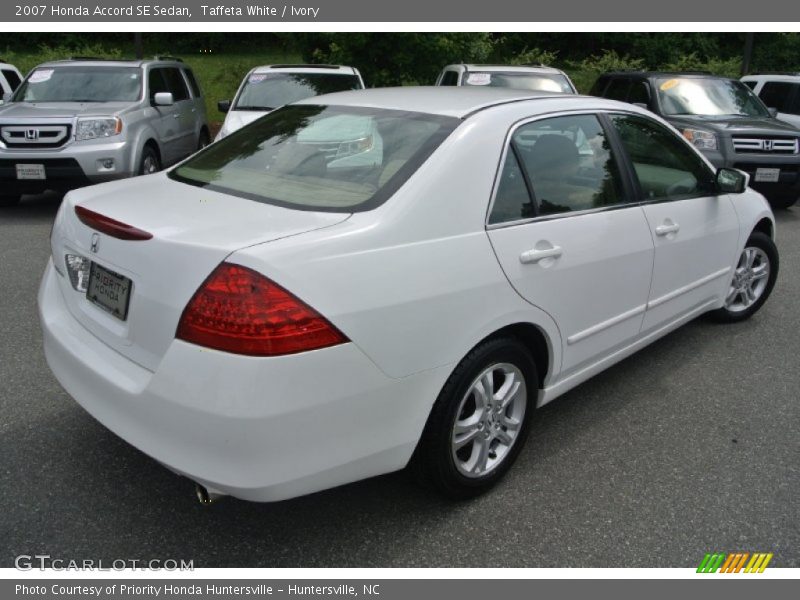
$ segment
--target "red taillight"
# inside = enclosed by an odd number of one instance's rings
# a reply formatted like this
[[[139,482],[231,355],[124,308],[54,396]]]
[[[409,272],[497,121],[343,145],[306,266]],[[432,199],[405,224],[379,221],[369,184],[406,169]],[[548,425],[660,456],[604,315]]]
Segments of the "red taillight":
[[[176,332],[176,338],[202,346],[233,353],[257,356],[275,356],[322,348],[346,342],[347,338],[316,311],[267,278],[248,268],[229,263],[221,263],[196,292],[184,310]]]
[[[139,241],[151,239],[154,236],[150,233],[80,206],[75,206],[75,212],[81,222],[94,229],[115,238],[132,241]]]

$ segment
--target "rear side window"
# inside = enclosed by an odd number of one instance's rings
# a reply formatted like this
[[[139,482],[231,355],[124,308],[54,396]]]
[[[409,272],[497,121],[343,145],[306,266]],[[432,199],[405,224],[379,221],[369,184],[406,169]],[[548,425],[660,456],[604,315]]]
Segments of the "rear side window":
[[[626,115],[613,115],[612,120],[619,133],[620,139],[630,159],[639,182],[644,199],[649,200],[675,200],[714,194],[714,174],[702,159],[685,143],[673,133],[658,123],[645,118]]]
[[[620,204],[624,202],[619,171],[604,129],[595,115],[575,115],[541,120],[522,126],[515,132],[501,177],[489,222],[496,223],[539,215],[548,215],[581,211]],[[523,193],[529,181],[536,210]],[[522,176],[522,170],[527,177],[527,183]]]
[[[195,98],[199,98],[203,95],[193,73],[190,69],[185,69],[184,72],[192,90],[192,94]]]
[[[185,80],[181,74],[180,70],[176,68],[165,68],[163,72],[167,83],[168,89],[173,95],[174,102],[177,102],[189,99],[189,92]]]
[[[759,96],[767,107],[776,109],[780,112],[788,113],[791,112],[792,97],[797,85],[787,82],[766,82],[759,94]]]
[[[454,71],[446,71],[444,74],[440,83],[441,86],[458,86],[458,73]]]
[[[9,70],[3,69],[2,73],[9,85],[12,92],[15,91],[21,82],[20,78],[15,71],[8,69]]]

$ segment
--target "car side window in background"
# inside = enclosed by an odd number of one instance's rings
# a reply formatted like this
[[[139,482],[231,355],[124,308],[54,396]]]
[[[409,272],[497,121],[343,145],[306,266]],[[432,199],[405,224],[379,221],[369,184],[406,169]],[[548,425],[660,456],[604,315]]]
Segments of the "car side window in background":
[[[458,73],[455,71],[446,71],[443,76],[440,85],[443,86],[458,86]]]
[[[604,97],[615,100],[626,101],[630,84],[629,80],[621,78],[617,78],[612,80],[605,92]]]
[[[156,94],[170,91],[163,76],[164,69],[155,68],[157,69],[151,69],[148,76],[148,80],[150,99],[153,103]]]
[[[647,106],[650,102],[650,92],[649,83],[643,81],[639,81],[633,83],[629,91],[627,99],[628,103],[639,103]]]
[[[793,90],[793,84],[786,82],[766,82],[759,94],[760,98],[768,108],[774,108],[781,112],[788,112],[790,102]]]
[[[794,95],[793,100],[790,105],[785,112],[795,115],[800,115],[800,84],[791,84],[794,89]]]
[[[534,206],[514,149],[509,147],[502,172],[499,179],[492,209],[489,219],[489,224],[510,222],[535,216]]]
[[[10,70],[2,70],[2,73],[9,85],[12,92],[15,91],[21,82],[20,78],[15,71],[8,69]]]
[[[193,97],[200,98],[202,95],[200,88],[193,73],[190,69],[186,69],[183,71],[186,76],[189,82],[192,92]]]
[[[755,81],[745,81],[747,82],[742,82],[752,90],[754,90],[757,84],[757,82]]]
[[[619,169],[612,153],[606,133],[595,115],[573,115],[535,121],[519,128],[515,133],[512,141],[531,184],[539,215],[544,215],[586,210],[624,203]]]
[[[626,115],[615,115],[611,118],[619,133],[621,141],[632,163],[645,200],[673,200],[715,194],[714,174],[708,166],[691,148],[672,132],[658,123],[641,117]]]
[[[172,92],[174,101],[177,102],[189,99],[189,92],[185,81],[181,74],[179,69],[175,68],[167,68],[163,70],[166,81],[167,81],[168,91]]]

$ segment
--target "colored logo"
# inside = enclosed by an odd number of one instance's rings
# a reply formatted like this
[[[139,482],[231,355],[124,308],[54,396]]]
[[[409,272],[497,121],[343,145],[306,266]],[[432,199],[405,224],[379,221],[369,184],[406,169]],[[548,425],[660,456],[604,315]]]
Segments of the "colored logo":
[[[707,553],[704,557],[697,569],[696,573],[737,573],[741,572],[748,573],[763,573],[769,563],[773,557],[773,553],[731,553],[727,554],[721,553]]]

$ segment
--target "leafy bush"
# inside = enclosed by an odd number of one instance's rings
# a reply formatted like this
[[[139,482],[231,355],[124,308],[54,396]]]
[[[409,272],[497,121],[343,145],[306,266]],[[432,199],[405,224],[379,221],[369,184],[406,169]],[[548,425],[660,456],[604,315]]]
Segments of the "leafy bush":
[[[604,49],[600,55],[592,55],[582,60],[576,66],[585,71],[593,71],[599,74],[604,72],[618,70],[632,70],[643,69],[645,66],[644,60],[640,58],[632,58],[626,54],[621,56],[614,50],[610,50]]]
[[[741,64],[741,59],[737,58],[722,59],[720,58],[711,58],[704,60],[700,59],[695,52],[693,52],[682,56],[675,61],[667,63],[662,66],[662,70],[677,71],[708,71],[716,75],[738,78],[740,74]]]
[[[556,61],[558,55],[558,51],[552,51],[542,50],[536,47],[529,50],[526,48],[521,52],[515,56],[512,57],[508,62],[513,65],[538,65],[540,64],[550,66]]]

